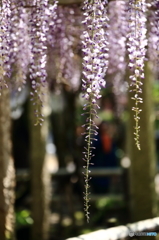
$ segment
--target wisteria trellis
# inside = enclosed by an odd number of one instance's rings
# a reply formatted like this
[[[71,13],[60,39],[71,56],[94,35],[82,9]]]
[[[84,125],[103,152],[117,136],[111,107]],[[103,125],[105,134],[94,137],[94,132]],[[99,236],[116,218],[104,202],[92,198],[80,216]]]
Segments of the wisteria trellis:
[[[48,90],[47,73],[46,69],[48,49],[49,44],[54,49],[59,58],[60,68],[57,70],[69,85],[74,84],[75,79],[71,76],[80,76],[78,72],[77,62],[74,66],[74,49],[75,31],[81,42],[83,54],[82,90],[85,103],[82,114],[86,115],[86,122],[83,126],[85,130],[85,140],[86,144],[84,154],[84,160],[86,164],[84,167],[85,189],[84,199],[85,201],[85,210],[87,221],[89,221],[89,167],[92,155],[92,142],[97,134],[97,127],[95,123],[95,118],[98,117],[98,100],[101,96],[101,89],[106,86],[105,76],[108,68],[108,74],[115,73],[114,84],[115,93],[117,93],[117,86],[122,81],[126,67],[125,55],[127,50],[129,58],[129,67],[131,68],[130,81],[130,90],[134,92],[134,107],[133,107],[135,123],[135,143],[140,150],[139,132],[140,128],[139,120],[139,116],[141,109],[140,103],[143,101],[142,96],[142,85],[144,82],[144,65],[146,58],[151,60],[154,64],[156,73],[158,70],[159,40],[159,0],[154,0],[147,5],[146,0],[110,1],[104,0],[85,0],[82,6],[80,14],[80,18],[76,19],[75,9],[79,9],[78,5],[73,6],[69,11],[58,5],[58,1],[38,0],[26,0],[22,1],[14,0],[0,0],[0,17],[1,21],[0,30],[0,88],[2,92],[5,87],[11,88],[13,87],[20,91],[26,83],[28,78],[31,89],[30,93],[35,109],[36,124],[42,124],[43,118],[41,112],[41,108],[44,103],[44,96]],[[147,34],[147,18],[151,18],[151,23],[149,27],[149,31]],[[75,30],[68,31],[64,23],[66,20],[70,28]],[[73,27],[75,22],[80,26]],[[81,36],[81,26],[84,30]],[[78,86],[80,81],[75,81]]]

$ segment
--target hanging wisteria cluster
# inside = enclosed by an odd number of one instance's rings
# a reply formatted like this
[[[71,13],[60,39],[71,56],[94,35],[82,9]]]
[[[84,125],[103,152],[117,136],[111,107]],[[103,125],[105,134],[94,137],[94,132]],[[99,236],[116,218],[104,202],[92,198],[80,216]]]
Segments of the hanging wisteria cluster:
[[[19,92],[24,86],[28,77],[28,70],[29,72],[30,78],[27,84],[32,88],[31,95],[31,99],[35,108],[36,124],[42,124],[43,118],[41,112],[41,108],[43,105],[45,94],[48,91],[47,86],[46,76],[47,76],[46,70],[47,56],[47,39],[46,37],[48,32],[55,24],[54,19],[52,19],[52,12],[56,10],[57,1],[49,5],[47,0],[41,1],[42,0],[30,1],[19,1],[15,0],[10,2],[9,0],[3,0],[1,3],[1,15],[0,13],[1,21],[0,35],[1,51],[1,65],[0,88],[8,87],[8,85],[12,89],[17,89]],[[10,77],[8,82],[6,82],[6,76]]]
[[[128,31],[128,25],[126,20],[127,14],[127,5],[125,1],[117,1],[113,2],[114,1],[110,2],[108,6],[108,10],[109,22],[110,26],[108,30],[109,36],[108,34],[109,48],[109,59],[108,74],[112,74],[116,72],[120,72],[124,75],[125,74],[126,64],[125,58],[126,52],[126,38]]]
[[[149,26],[150,30],[148,34],[148,56],[152,64],[153,69],[155,73],[157,73],[159,68],[159,0],[154,0],[151,5],[152,5],[152,9],[150,11],[149,22]]]
[[[82,32],[82,27],[80,27],[81,22],[83,18],[79,6],[75,5],[71,7],[65,6],[64,7],[60,6],[57,9],[54,29],[51,29],[47,37],[52,50],[51,52],[50,61],[54,66],[54,76],[52,76],[56,78],[57,88],[64,84],[68,87],[67,88],[75,91],[79,89],[80,84],[81,70],[81,59],[79,56],[78,51],[80,47],[81,43],[80,37]],[[52,72],[53,66],[50,66]]]
[[[11,88],[19,91],[23,88],[26,83],[26,81],[28,70],[28,66],[30,62],[31,58],[30,40],[29,35],[29,25],[27,9],[23,6],[22,2],[16,0],[12,2],[11,7],[11,23],[10,36],[11,46],[12,46],[10,50],[10,63],[12,67],[11,78]],[[25,47],[28,46],[27,48]]]
[[[113,1],[109,3],[108,8],[109,23],[110,27],[108,29],[109,54],[109,58],[108,73],[111,75],[110,82],[113,77],[113,81],[109,84],[113,85],[113,89],[116,99],[117,110],[117,114],[120,115],[122,111],[122,106],[120,103],[125,90],[125,83],[124,78],[127,64],[125,60],[126,56],[126,37],[128,32],[127,11],[127,2],[125,1]]]
[[[132,98],[135,102],[135,106],[131,109],[134,111],[135,127],[135,142],[138,149],[140,150],[139,132],[140,130],[139,119],[140,119],[139,115],[141,111],[140,104],[143,100],[141,96],[142,91],[142,87],[144,76],[144,65],[146,53],[147,40],[146,35],[147,31],[146,24],[147,17],[146,19],[146,13],[147,9],[145,0],[129,0],[129,10],[128,8],[129,14],[129,26],[128,41],[127,46],[128,44],[129,60],[130,58],[129,66],[132,71],[132,73],[130,76],[130,82],[131,90],[134,91],[134,97]]]
[[[130,88],[134,93],[134,107],[133,107],[135,123],[135,143],[140,150],[139,134],[140,128],[139,123],[142,99],[142,86],[144,78],[144,64],[146,57],[147,43],[149,60],[157,63],[154,71],[158,72],[159,42],[159,0],[153,0],[151,4],[150,19],[151,18],[147,42],[147,5],[145,0],[110,1],[108,10],[108,0],[85,0],[81,11],[78,5],[71,6],[59,6],[58,1],[38,0],[27,0],[23,1],[13,0],[2,0],[0,6],[0,17],[1,21],[0,32],[0,87],[1,91],[6,87],[16,88],[19,92],[27,83],[30,87],[31,99],[35,107],[36,124],[42,124],[43,118],[41,111],[48,88],[48,80],[56,78],[56,84],[63,84],[67,85],[69,89],[76,91],[80,85],[81,71],[81,47],[83,54],[82,90],[85,103],[83,109],[86,122],[83,126],[85,130],[85,143],[84,160],[86,164],[84,167],[85,191],[84,197],[85,203],[85,211],[88,222],[89,220],[89,168],[91,161],[93,147],[92,143],[96,139],[97,129],[95,118],[97,118],[99,106],[98,101],[101,97],[101,89],[106,86],[105,76],[106,72],[113,77],[113,85],[115,94],[120,97],[120,86],[123,81],[127,64],[126,57],[126,50],[128,50],[129,60],[129,66],[131,70],[130,81]],[[48,66],[50,62],[54,64],[48,72]],[[54,61],[50,61],[49,55]],[[54,72],[52,78],[50,72]]]
[[[85,182],[85,194],[84,198],[85,202],[85,211],[88,222],[89,220],[89,179],[90,181],[89,172],[89,168],[90,162],[92,155],[92,145],[95,135],[97,135],[97,127],[95,123],[95,119],[97,116],[97,109],[99,108],[98,104],[98,100],[101,96],[101,88],[105,87],[106,82],[104,78],[106,71],[108,67],[108,46],[107,35],[105,31],[108,27],[107,6],[107,1],[96,0],[89,2],[91,1],[86,0],[83,7],[85,19],[83,22],[87,29],[83,34],[83,51],[84,55],[83,60],[83,75],[82,84],[83,96],[86,102],[83,109],[85,112],[86,118],[86,122],[83,127],[85,128],[85,137],[86,145],[84,155],[84,160],[86,163],[84,174]]]
[[[46,92],[47,84],[46,78],[47,74],[46,71],[47,45],[46,40],[46,36],[48,29],[48,14],[47,10],[48,6],[48,2],[47,0],[43,0],[43,1],[38,0],[32,3],[37,7],[33,7],[31,11],[30,12],[30,25],[31,47],[31,62],[29,70],[30,70],[30,78],[33,91],[30,93],[35,106],[35,115],[37,119],[37,121],[36,125],[39,124],[41,125],[43,120],[43,116],[41,112],[41,108],[43,105],[44,100],[44,96]]]
[[[11,13],[10,1],[9,0],[5,0],[1,3],[0,8],[0,19],[1,23],[0,30],[0,90],[5,87],[8,87],[8,84],[6,79],[7,75],[9,78],[10,66],[9,62],[10,52],[10,39]]]
[[[157,49],[157,67],[159,70],[159,0],[155,0],[154,3],[156,9],[155,12],[155,16],[156,14],[155,19],[156,32],[157,38],[157,42],[156,43],[157,47],[156,51]]]

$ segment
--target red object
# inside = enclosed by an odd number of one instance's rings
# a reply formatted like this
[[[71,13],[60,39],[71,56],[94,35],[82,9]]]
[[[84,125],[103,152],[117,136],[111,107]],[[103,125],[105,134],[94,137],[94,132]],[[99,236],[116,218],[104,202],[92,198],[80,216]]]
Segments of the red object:
[[[102,145],[104,152],[108,153],[109,152],[111,151],[112,147],[112,140],[108,134],[104,133],[103,133],[101,137]]]

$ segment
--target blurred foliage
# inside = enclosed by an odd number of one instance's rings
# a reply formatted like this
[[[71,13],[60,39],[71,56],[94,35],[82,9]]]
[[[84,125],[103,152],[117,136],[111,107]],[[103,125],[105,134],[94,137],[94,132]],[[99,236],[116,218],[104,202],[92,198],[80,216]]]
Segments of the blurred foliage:
[[[92,215],[92,222],[94,222],[96,226],[97,225],[100,223],[103,225],[104,223],[105,225],[107,221],[108,222],[110,217],[113,217],[114,213],[113,215],[114,210],[116,212],[115,217],[116,215],[116,225],[119,221],[120,223],[120,219],[118,219],[118,211],[120,217],[120,211],[121,211],[126,207],[124,201],[122,200],[117,200],[112,197],[103,197],[95,202],[94,206],[96,214]]]
[[[112,198],[108,198],[104,197],[96,201],[96,203],[95,203],[98,210],[102,211],[103,210],[109,210],[113,208],[119,207],[123,207],[124,206],[124,202],[122,200],[120,201]]]
[[[153,98],[155,103],[158,104],[159,102],[159,82],[157,81],[156,80],[153,84]]]
[[[81,231],[81,234],[86,234],[92,232],[92,229],[88,228],[84,229]]]
[[[29,210],[25,209],[23,210],[17,211],[16,214],[16,227],[19,228],[26,226],[31,225],[33,224],[33,220],[31,216],[31,212]]]

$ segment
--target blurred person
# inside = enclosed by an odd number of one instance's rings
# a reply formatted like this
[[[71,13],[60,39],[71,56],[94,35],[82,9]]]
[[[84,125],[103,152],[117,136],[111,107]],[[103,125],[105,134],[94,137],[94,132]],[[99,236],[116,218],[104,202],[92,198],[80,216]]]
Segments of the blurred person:
[[[95,138],[98,140],[93,142],[93,147],[95,147],[93,150],[94,157],[92,159],[92,163],[94,163],[93,167],[96,168],[114,168],[118,166],[118,159],[116,155],[117,145],[116,146],[115,135],[117,130],[116,127],[115,123],[111,121],[102,121],[100,125],[99,126],[99,132],[97,137]],[[94,193],[106,193],[110,192],[113,184],[114,184],[115,180],[112,176],[106,177],[108,176],[103,176],[105,177],[94,177],[91,181],[92,188]]]

